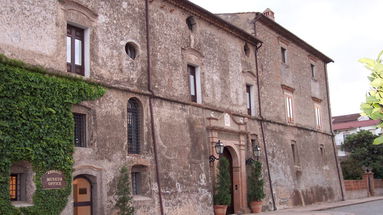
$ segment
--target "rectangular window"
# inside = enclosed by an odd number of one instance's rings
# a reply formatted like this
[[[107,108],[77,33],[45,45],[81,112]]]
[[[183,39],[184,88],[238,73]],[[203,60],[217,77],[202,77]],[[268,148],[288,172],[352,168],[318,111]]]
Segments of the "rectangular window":
[[[281,55],[282,63],[287,63],[287,50],[285,48],[281,47]]]
[[[17,201],[18,199],[18,187],[19,189],[18,182],[19,184],[18,175],[16,174],[12,174],[9,179],[9,184],[10,200],[13,201]]]
[[[289,92],[285,91],[284,94],[285,104],[286,114],[287,122],[289,123],[293,123],[294,121],[293,99],[293,95],[292,92]]]
[[[320,129],[322,126],[321,120],[322,122],[321,115],[321,110],[320,105],[316,103],[315,105],[314,103],[315,118],[316,124],[316,128]]]
[[[293,160],[295,166],[299,166],[300,164],[298,151],[297,146],[295,141],[291,141],[291,148],[292,152]]]
[[[85,114],[73,113],[75,125],[74,126],[74,143],[76,147],[86,147],[86,116]]]
[[[313,81],[314,80],[316,80],[316,76],[315,65],[311,64],[310,65],[311,73]]]
[[[189,85],[191,101],[194,102],[201,103],[201,88],[200,77],[198,67],[197,67],[189,65],[187,66],[188,70],[189,80]]]
[[[79,74],[80,75],[84,75],[84,29],[79,28],[71,25],[67,25],[67,37],[66,41],[67,53],[67,71],[73,73]]]
[[[247,107],[247,111],[248,115],[252,115],[252,94],[251,90],[252,86],[250,85],[246,85],[246,97]]]
[[[139,172],[132,172],[131,175],[132,181],[131,179],[132,183],[132,193],[133,195],[137,195],[141,194],[141,173]]]

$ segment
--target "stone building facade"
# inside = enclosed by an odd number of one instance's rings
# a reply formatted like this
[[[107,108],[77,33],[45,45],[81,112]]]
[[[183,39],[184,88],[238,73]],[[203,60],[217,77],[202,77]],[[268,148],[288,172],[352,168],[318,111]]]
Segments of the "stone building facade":
[[[54,0],[44,1],[26,0],[16,1],[0,0],[0,54],[47,68],[56,75],[81,77],[85,80],[97,83],[107,88],[107,93],[100,99],[75,105],[72,110],[83,124],[81,135],[85,135],[76,149],[74,155],[75,162],[73,176],[75,187],[83,186],[89,190],[86,212],[79,212],[78,192],[85,192],[76,188],[62,214],[115,214],[115,195],[119,171],[122,166],[128,166],[132,177],[134,206],[137,214],[196,214],[213,214],[213,189],[217,162],[210,163],[208,157],[215,153],[214,146],[219,139],[225,146],[225,154],[231,161],[233,180],[233,195],[232,212],[249,212],[246,194],[246,160],[252,157],[253,146],[261,146],[266,195],[264,209],[270,210],[312,204],[317,202],[342,200],[342,186],[331,129],[326,66],[331,60],[265,15],[258,13],[228,14],[215,15],[188,1],[180,0],[120,0],[116,1]]]

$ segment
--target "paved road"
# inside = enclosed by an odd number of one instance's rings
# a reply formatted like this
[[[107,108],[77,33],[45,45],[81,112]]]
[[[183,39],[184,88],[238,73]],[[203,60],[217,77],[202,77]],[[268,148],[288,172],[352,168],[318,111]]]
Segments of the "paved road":
[[[340,212],[346,212],[352,213],[356,215],[383,215],[383,200],[379,200],[379,201],[368,202],[366,203],[353,205],[342,207],[337,208],[328,210],[324,210],[323,212],[338,212],[340,213],[339,214],[343,214]],[[338,214],[338,213],[334,213],[337,214]]]

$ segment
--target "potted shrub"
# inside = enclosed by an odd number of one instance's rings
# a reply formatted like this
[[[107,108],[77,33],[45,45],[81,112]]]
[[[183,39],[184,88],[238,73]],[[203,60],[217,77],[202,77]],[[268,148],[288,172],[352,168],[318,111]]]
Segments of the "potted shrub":
[[[261,174],[262,169],[262,165],[259,161],[255,161],[253,162],[252,162],[249,168],[249,173],[247,183],[248,181],[248,201],[250,205],[250,207],[253,213],[258,213],[262,211],[262,200],[265,196],[264,190],[263,188],[264,182],[262,178],[262,172]]]
[[[225,157],[221,157],[219,160],[218,172],[216,185],[215,189],[214,200],[214,209],[215,215],[226,215],[227,206],[231,204],[231,179],[229,166],[229,162]]]

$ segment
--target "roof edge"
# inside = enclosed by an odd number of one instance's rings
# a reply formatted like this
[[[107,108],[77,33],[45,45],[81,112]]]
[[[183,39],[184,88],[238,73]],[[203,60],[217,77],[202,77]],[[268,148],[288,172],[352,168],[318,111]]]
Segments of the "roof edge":
[[[316,56],[322,60],[327,63],[334,62],[334,60],[333,60],[303,40],[288,30],[276,22],[267,17],[261,13],[260,12],[256,12],[256,16],[255,20],[259,20],[262,21],[265,25],[271,28],[283,36],[290,39],[290,40],[299,45],[304,49],[310,53]]]
[[[228,22],[207,10],[187,0],[164,0],[162,1],[168,2],[195,15],[216,26],[252,44],[256,45],[263,42],[262,41],[253,35],[252,35],[248,33],[242,29]]]

